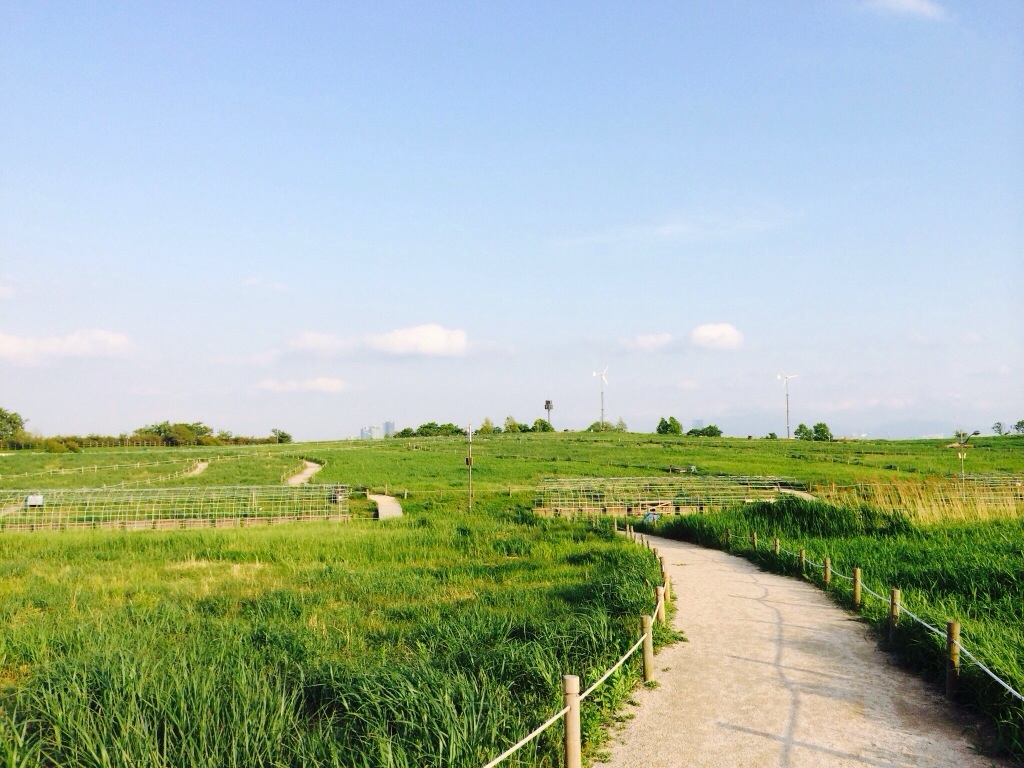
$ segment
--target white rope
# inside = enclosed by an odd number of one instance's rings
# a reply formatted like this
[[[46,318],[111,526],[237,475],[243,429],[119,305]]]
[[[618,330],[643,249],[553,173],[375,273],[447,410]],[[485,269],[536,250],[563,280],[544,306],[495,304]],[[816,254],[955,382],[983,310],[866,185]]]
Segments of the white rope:
[[[917,622],[938,636],[944,638],[946,637],[946,633],[943,631],[929,624],[905,608],[901,605],[899,609],[901,613],[905,613]]]
[[[980,668],[990,677],[1012,695],[1024,702],[1024,695],[1014,689],[1001,679],[985,665],[979,660],[958,641],[953,642],[960,650],[964,654],[976,665]]]
[[[862,581],[861,584],[863,590],[869,594],[873,596],[879,600],[885,602],[889,602],[890,598],[884,596],[872,590]]]
[[[954,641],[955,645],[977,666],[1010,694],[1020,700],[1024,702],[1024,695],[1017,691],[999,677],[968,650],[958,641]],[[946,633],[928,623],[901,605],[898,610],[939,637],[946,638]],[[862,589],[882,602],[890,602],[891,598],[886,597],[876,592],[861,581]],[[852,582],[854,578],[833,570],[833,575]],[[824,567],[805,557],[805,562],[820,568]],[[779,550],[796,557],[800,556],[779,546]]]
[[[486,764],[483,768],[492,768],[500,763],[538,736],[565,715],[570,708],[565,707],[557,713],[527,736],[490,762]]]
[[[589,696],[616,671],[630,658],[643,643],[647,636],[645,632],[640,638],[620,659],[616,664],[607,671],[591,686],[586,691],[580,695],[580,701],[584,700]]]

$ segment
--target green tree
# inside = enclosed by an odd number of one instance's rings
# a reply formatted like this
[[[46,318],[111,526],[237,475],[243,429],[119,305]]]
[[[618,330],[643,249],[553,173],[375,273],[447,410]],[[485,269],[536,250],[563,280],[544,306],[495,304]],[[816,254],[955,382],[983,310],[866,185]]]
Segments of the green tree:
[[[10,441],[14,439],[24,431],[25,422],[20,414],[0,408],[0,440]]]
[[[681,435],[683,431],[681,423],[673,416],[671,416],[667,419],[661,418],[657,427],[656,432],[659,434],[664,434]]]
[[[493,434],[495,430],[493,422],[488,418],[484,418],[484,419],[480,426],[477,430],[477,434]]]
[[[800,423],[793,433],[794,437],[801,440],[814,440],[814,433],[806,424]]]
[[[293,439],[292,435],[280,429],[275,428],[271,430],[271,434],[275,437],[278,443],[291,443]]]
[[[1016,433],[1020,434],[1024,434],[1024,418],[1014,424],[1013,429]]]
[[[517,433],[521,431],[520,426],[516,421],[513,416],[510,415],[506,417],[504,424],[504,431],[508,433]]]
[[[992,429],[995,434],[1000,436],[1008,433],[1008,431],[1005,426],[1001,421],[997,421],[992,425]]]
[[[545,419],[537,418],[534,423],[531,431],[536,432],[553,432],[555,431],[552,425]]]
[[[767,435],[765,439],[770,439],[774,440],[778,439],[778,438],[777,434],[773,431]]]
[[[819,422],[812,427],[813,441],[830,442],[833,440],[833,436],[827,424],[823,422]]]

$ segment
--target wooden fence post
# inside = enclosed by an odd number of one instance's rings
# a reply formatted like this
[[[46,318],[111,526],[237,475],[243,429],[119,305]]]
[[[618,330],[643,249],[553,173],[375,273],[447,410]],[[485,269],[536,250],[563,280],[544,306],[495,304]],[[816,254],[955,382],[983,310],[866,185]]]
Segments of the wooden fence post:
[[[778,556],[780,553],[780,541],[778,537],[774,537],[773,548],[774,555]]]
[[[731,545],[731,529],[727,528],[725,536],[725,545],[726,549],[729,549]]]
[[[860,567],[854,567],[853,572],[853,605],[855,609],[860,609],[862,602],[862,573]]]
[[[958,644],[960,636],[960,621],[947,621],[947,652],[946,675],[946,697],[952,700],[956,696],[960,665],[960,649]]]
[[[752,531],[751,536],[752,548],[756,550],[758,547],[758,540],[756,531]]]
[[[579,688],[579,677],[574,675],[563,675],[564,706],[568,708],[564,720],[564,742],[565,760],[564,765],[568,768],[581,768],[582,763],[581,754],[581,734]]]
[[[799,558],[799,567],[801,576],[803,576],[805,572],[806,565],[806,553],[805,548],[800,548],[798,556]]]
[[[890,643],[894,643],[896,638],[896,633],[899,622],[901,595],[900,590],[892,587],[890,597],[889,626],[889,639]]]
[[[644,635],[643,650],[643,676],[644,682],[648,682],[652,680],[654,676],[653,624],[653,620],[651,616],[641,616],[642,630]]]
[[[824,585],[826,589],[830,586],[832,573],[830,557],[826,556],[823,561],[824,568],[823,571],[823,577]]]
[[[666,600],[671,599],[671,585],[667,569],[667,564],[664,556],[659,557],[662,574],[662,578],[665,589],[665,596]]]
[[[666,621],[665,616],[665,588],[662,586],[656,586],[655,589],[657,608],[655,617],[659,623],[664,625]]]

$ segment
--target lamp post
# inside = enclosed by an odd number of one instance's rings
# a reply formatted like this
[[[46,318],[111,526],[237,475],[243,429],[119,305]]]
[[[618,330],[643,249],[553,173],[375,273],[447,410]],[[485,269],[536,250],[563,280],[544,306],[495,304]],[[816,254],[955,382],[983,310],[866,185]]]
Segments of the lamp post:
[[[974,436],[980,435],[980,431],[976,430],[970,434],[965,434],[960,438],[958,442],[961,449],[958,453],[958,457],[961,463],[962,493],[962,499],[966,503],[966,482],[965,467],[966,449],[969,439]]]

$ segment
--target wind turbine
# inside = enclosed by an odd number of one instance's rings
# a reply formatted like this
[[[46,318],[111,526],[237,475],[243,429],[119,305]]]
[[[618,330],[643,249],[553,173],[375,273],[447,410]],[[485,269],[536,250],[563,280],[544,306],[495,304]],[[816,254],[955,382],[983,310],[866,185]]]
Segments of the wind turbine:
[[[599,372],[595,371],[591,374],[595,377],[600,377],[601,385],[601,408],[600,431],[604,432],[604,388],[608,383],[605,375],[608,369],[608,365],[606,365],[604,369]]]
[[[784,382],[786,402],[786,415],[787,439],[790,439],[790,423],[789,402],[788,383],[789,379],[798,377],[798,375],[789,375],[782,371],[776,378]]]

